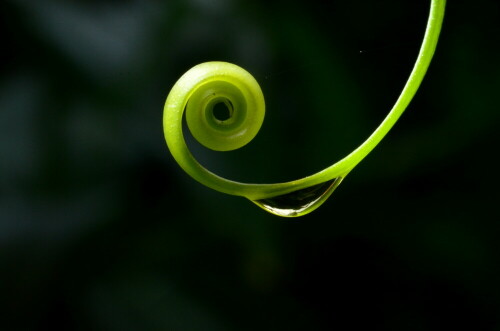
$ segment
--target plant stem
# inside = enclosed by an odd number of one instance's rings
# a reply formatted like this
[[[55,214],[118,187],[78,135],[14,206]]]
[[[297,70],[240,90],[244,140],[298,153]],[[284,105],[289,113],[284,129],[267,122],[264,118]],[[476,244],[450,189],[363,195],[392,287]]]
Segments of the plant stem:
[[[205,87],[212,83],[216,86],[221,86],[227,82],[238,88],[243,88],[242,96],[253,95],[249,105],[263,105],[257,107],[263,120],[264,107],[260,89],[251,75],[237,66],[223,62],[211,62],[202,64],[195,67],[182,76],[172,89],[165,103],[163,124],[166,141],[171,153],[182,168],[196,180],[207,186],[224,193],[246,197],[251,200],[258,200],[278,196],[303,189],[335,179],[345,177],[383,138],[393,126],[402,114],[414,96],[426,73],[436,48],[444,16],[446,0],[431,0],[430,12],[423,42],[415,64],[407,82],[391,111],[376,130],[361,145],[348,155],[333,165],[313,175],[289,182],[270,184],[251,184],[232,181],[221,177],[211,172],[198,163],[187,147],[182,131],[182,123],[183,113],[188,101],[197,89]],[[219,149],[226,150],[231,148]]]

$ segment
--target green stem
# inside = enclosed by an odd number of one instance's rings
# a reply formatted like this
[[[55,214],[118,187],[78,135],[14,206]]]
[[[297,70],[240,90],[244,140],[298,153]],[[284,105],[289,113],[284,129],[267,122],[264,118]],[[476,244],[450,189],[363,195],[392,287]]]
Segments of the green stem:
[[[344,166],[357,165],[363,158],[367,156],[384,137],[400,117],[410,103],[417,91],[425,75],[433,57],[437,44],[444,16],[444,12],[446,0],[432,0],[430,13],[423,42],[414,67],[398,99],[390,112],[379,126],[366,141],[350,154],[333,166],[340,168]],[[326,171],[332,171],[330,166]]]
[[[306,188],[340,177],[345,177],[382,139],[392,127],[404,111],[412,99],[425,75],[434,53],[437,43],[443,19],[446,0],[431,0],[431,5],[429,17],[423,42],[414,67],[406,84],[400,96],[392,109],[377,129],[369,136],[367,140],[351,153],[333,165],[313,175],[289,182],[270,184],[253,184],[236,182],[221,177],[211,172],[198,163],[188,149],[182,133],[182,124],[183,112],[191,97],[197,93],[196,89],[209,87],[210,93],[204,91],[200,99],[203,107],[212,107],[217,93],[217,99],[222,95],[232,104],[247,102],[249,112],[254,108],[262,107],[260,115],[248,115],[256,124],[256,128],[251,129],[253,135],[258,129],[263,118],[264,107],[260,89],[252,76],[240,68],[233,65],[221,62],[211,62],[197,66],[189,71],[175,84],[166,100],[163,123],[165,136],[169,149],[176,160],[183,169],[196,180],[207,186],[224,193],[246,197],[251,200],[258,200],[278,196]],[[221,89],[225,83],[243,91],[240,95],[231,94],[226,96]],[[233,129],[223,125],[222,135]],[[218,150],[226,150],[233,149],[232,145],[228,147],[222,147]],[[235,133],[229,138],[232,139],[240,133]],[[215,124],[206,126],[211,130]],[[246,98],[251,101],[242,101]],[[208,141],[207,146],[213,143]],[[212,93],[214,97],[210,100]]]

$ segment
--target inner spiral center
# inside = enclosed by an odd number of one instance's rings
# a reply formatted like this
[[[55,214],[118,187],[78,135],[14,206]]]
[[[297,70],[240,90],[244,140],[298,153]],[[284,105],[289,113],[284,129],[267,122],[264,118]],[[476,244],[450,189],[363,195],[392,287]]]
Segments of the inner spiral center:
[[[234,110],[233,107],[232,103],[228,100],[223,100],[225,101],[220,101],[216,103],[213,107],[212,112],[215,119],[217,121],[221,123],[230,119],[233,115]]]

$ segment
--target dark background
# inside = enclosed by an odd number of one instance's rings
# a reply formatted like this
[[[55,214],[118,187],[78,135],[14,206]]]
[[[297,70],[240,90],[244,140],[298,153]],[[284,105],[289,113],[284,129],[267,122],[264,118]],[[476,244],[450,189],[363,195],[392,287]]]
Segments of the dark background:
[[[430,70],[410,107],[384,141],[351,173],[323,206],[301,219],[283,219],[264,212],[244,199],[215,192],[190,179],[171,158],[162,134],[162,110],[167,93],[179,76],[197,63],[213,60],[233,62],[249,70],[261,84],[267,103],[266,119],[260,134],[244,149],[228,153],[210,152],[192,143],[195,156],[211,170],[231,179],[255,182],[280,182],[311,174],[339,160],[366,139],[390,110],[411,71],[425,30],[429,1],[257,1],[217,0],[158,1],[48,1],[9,0],[0,2],[2,53],[0,84],[0,330],[351,330],[500,330],[499,194],[498,163],[500,6],[498,0],[449,1],[441,39]]]

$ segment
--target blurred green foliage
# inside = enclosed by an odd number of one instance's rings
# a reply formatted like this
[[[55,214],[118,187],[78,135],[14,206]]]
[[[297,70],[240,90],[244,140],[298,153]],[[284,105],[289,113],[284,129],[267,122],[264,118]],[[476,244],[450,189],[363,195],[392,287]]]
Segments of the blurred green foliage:
[[[213,60],[233,62],[247,69],[260,81],[268,105],[263,130],[249,146],[232,153],[212,153],[190,141],[196,155],[209,169],[237,180],[267,182],[289,180],[310,174],[338,160],[364,140],[389,111],[409,74],[423,36],[429,4],[389,0],[369,2],[195,0],[181,1],[44,1],[10,0],[0,3],[0,26],[3,43],[0,83],[0,326],[1,330],[347,330],[363,328],[373,330],[499,330],[500,262],[497,161],[499,110],[495,97],[500,88],[498,0],[449,1],[442,36],[433,64],[416,97],[393,131],[316,212],[298,220],[284,220],[266,213],[245,200],[211,191],[187,177],[170,157],[163,138],[161,117],[167,92],[181,74],[197,63]]]

